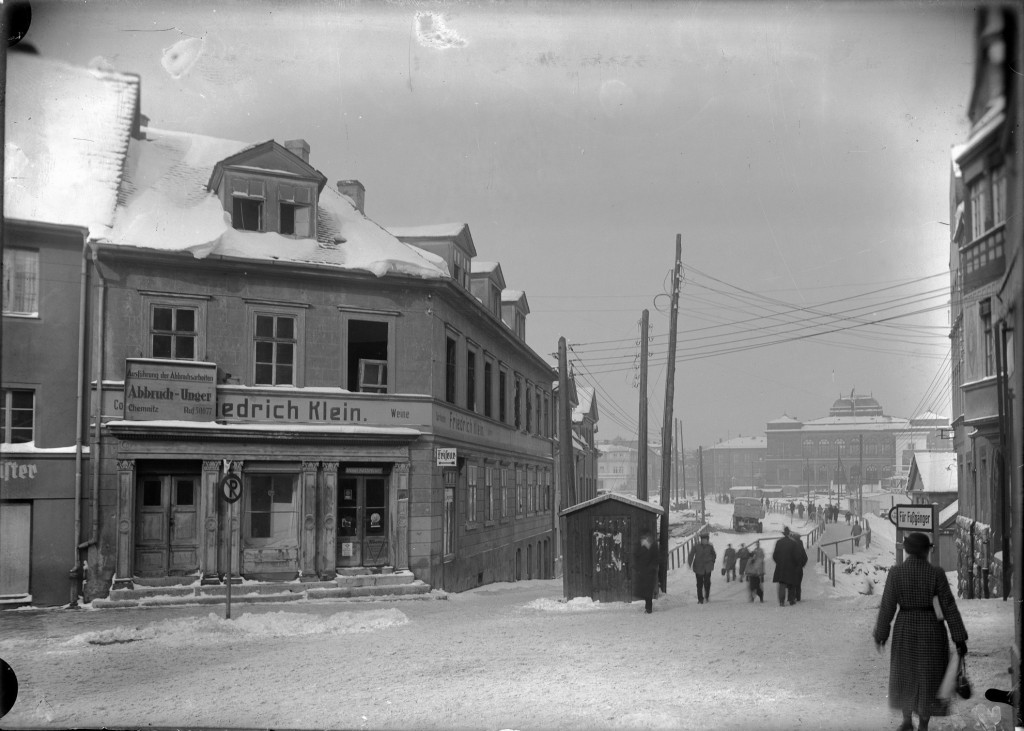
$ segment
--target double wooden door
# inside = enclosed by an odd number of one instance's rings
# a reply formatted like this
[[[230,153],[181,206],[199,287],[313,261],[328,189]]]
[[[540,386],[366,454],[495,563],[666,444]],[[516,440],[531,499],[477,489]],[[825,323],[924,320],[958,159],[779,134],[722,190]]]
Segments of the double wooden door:
[[[386,476],[358,476],[341,474],[339,478],[338,496],[337,537],[337,567],[382,566],[389,562],[389,548],[388,539],[389,531],[388,488]]]
[[[135,537],[134,574],[141,577],[154,577],[192,574],[198,571],[198,511],[200,475],[160,475],[156,476],[140,476],[137,483]]]

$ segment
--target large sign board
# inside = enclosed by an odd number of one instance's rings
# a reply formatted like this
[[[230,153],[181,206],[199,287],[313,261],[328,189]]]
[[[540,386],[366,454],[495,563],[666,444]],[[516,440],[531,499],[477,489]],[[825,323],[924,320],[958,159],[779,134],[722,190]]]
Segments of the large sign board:
[[[457,467],[457,448],[435,448],[436,466],[441,467]]]
[[[936,531],[936,516],[935,506],[929,505],[900,504],[893,507],[889,513],[889,519],[898,529],[911,531],[932,532]]]
[[[124,419],[144,421],[153,420],[214,421],[217,399],[216,376],[216,364],[199,362],[161,359],[138,359],[130,358],[126,360],[124,395]]]

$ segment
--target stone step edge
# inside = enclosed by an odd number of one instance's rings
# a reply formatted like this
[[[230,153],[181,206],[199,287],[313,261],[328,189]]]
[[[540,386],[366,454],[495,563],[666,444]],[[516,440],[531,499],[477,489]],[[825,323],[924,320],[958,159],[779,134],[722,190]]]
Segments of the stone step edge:
[[[363,587],[314,590],[310,592],[290,592],[286,594],[252,594],[232,595],[232,604],[278,603],[298,601],[307,601],[323,599],[352,602],[448,599],[446,595],[432,593],[428,584],[418,583],[397,587]],[[225,605],[226,595],[197,595],[177,596],[162,595],[150,597],[142,597],[127,599],[95,599],[88,606],[98,609],[198,605]]]

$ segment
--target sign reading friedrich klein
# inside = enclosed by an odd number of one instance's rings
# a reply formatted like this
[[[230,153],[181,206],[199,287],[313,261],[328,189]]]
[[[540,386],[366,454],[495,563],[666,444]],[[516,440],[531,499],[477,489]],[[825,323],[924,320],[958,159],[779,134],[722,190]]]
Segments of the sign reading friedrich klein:
[[[216,399],[216,364],[187,361],[156,359],[126,359],[125,395],[124,418],[128,420],[166,420],[211,421],[215,419]]]

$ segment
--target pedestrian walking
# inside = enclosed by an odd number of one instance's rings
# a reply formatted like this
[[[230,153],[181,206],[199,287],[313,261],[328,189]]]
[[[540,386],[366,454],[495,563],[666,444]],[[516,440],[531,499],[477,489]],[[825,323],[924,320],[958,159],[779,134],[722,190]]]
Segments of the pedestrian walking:
[[[802,520],[804,515],[804,510],[805,510],[803,502],[801,502],[797,504],[797,512],[800,519]]]
[[[797,558],[798,569],[796,573],[795,594],[795,598],[796,602],[801,602],[801,597],[802,583],[804,568],[808,560],[807,555],[800,538],[800,534],[792,530],[789,537],[796,542],[798,547]]]
[[[790,500],[789,505],[789,509],[790,515],[792,520],[796,507],[794,502]]]
[[[855,548],[859,547],[860,541],[860,537],[863,531],[863,530],[858,520],[854,524],[851,530],[851,534],[854,538],[854,546]]]
[[[653,613],[653,599],[658,580],[658,573],[660,561],[660,553],[657,545],[650,531],[645,530],[641,532],[639,543],[634,552],[634,565],[635,569],[634,590],[636,596],[645,600],[645,613]]]
[[[778,600],[780,606],[796,604],[796,586],[802,579],[802,568],[806,561],[806,553],[801,545],[790,538],[790,530],[787,525],[783,530],[783,537],[777,541],[773,553],[773,560],[775,564],[775,571],[772,581],[778,584]]]
[[[865,542],[865,549],[870,548],[872,531],[871,530],[870,522],[865,521],[865,530],[864,534]]]
[[[927,560],[932,547],[930,538],[924,533],[914,532],[905,537],[902,547],[909,557],[901,564],[893,567],[888,573],[873,635],[879,655],[890,636],[890,626],[893,621],[888,697],[890,707],[902,711],[902,722],[897,731],[913,730],[912,714],[917,712],[919,720],[918,731],[928,729],[930,717],[949,715],[949,701],[936,697],[948,663],[950,634],[960,657],[967,653],[967,633],[944,572]],[[936,596],[944,620],[938,617],[934,602]]]
[[[723,566],[722,573],[726,578],[727,582],[732,580],[736,580],[737,576],[736,569],[737,553],[730,543],[724,552],[723,557]]]
[[[845,520],[847,525],[849,525],[850,524],[851,514],[850,510],[846,510],[845,513]]]
[[[697,544],[690,553],[689,564],[696,576],[698,604],[703,604],[705,600],[710,600],[711,574],[713,570],[717,556],[714,548],[710,543],[708,533],[702,533]]]
[[[748,583],[748,600],[752,602],[755,595],[759,598],[760,602],[764,602],[763,587],[762,589],[765,567],[765,556],[763,551],[760,547],[759,541],[756,541],[750,555],[750,558],[746,566],[746,576]]]
[[[746,545],[741,545],[736,555],[739,563],[739,575],[742,580],[746,581],[746,568],[748,560],[750,559],[751,553]]]

